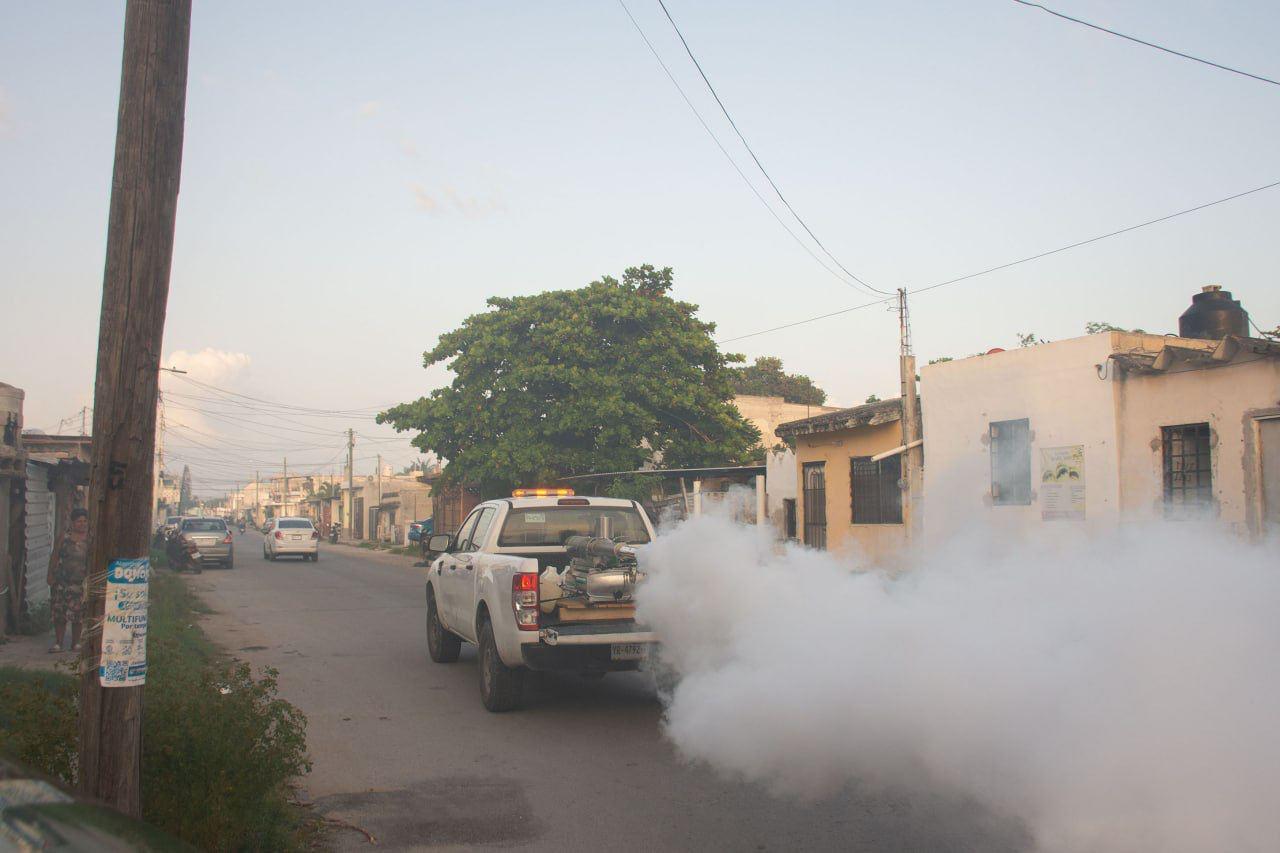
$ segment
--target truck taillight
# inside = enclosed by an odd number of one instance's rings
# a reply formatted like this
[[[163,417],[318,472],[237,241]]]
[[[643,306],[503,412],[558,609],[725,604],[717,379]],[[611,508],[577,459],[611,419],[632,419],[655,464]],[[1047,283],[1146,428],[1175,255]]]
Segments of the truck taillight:
[[[317,540],[320,538],[320,534],[318,530],[313,530],[311,538]]]
[[[512,605],[516,620],[517,626],[520,630],[537,630],[539,614],[539,576],[537,572],[522,572],[514,575],[512,579]]]
[[[277,530],[274,534],[274,538],[278,540],[283,540],[283,535],[281,531]]]
[[[222,541],[222,544],[232,544],[233,540],[230,532],[229,531]]]

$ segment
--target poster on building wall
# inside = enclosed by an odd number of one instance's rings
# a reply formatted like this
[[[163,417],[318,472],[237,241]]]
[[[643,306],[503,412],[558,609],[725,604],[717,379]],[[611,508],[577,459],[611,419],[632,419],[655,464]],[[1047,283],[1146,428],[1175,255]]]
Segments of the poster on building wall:
[[[145,684],[146,668],[146,643],[149,590],[149,559],[114,559],[109,563],[99,671],[100,684],[104,687],[122,687]]]
[[[1085,520],[1085,470],[1082,444],[1067,446],[1040,449],[1041,469],[1041,481],[1039,491],[1039,499],[1043,520]]]

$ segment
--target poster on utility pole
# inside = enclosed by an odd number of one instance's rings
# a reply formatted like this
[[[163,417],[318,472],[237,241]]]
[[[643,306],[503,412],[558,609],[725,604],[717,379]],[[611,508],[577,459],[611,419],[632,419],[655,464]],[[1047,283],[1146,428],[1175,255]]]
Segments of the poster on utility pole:
[[[1082,444],[1040,449],[1041,465],[1041,481],[1039,491],[1042,520],[1085,520],[1085,470]]]
[[[111,561],[108,568],[99,672],[100,682],[103,687],[121,687],[138,686],[145,683],[146,669],[146,643],[149,591],[149,558],[121,559]]]

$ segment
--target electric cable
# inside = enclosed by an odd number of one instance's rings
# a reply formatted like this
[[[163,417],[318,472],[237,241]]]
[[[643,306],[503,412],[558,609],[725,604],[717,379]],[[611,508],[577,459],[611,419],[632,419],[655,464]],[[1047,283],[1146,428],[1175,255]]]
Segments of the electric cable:
[[[1280,186],[1280,180],[1219,199],[1201,204],[1160,217],[1046,251],[978,271],[939,282],[911,291],[913,296],[1040,259],[1192,213]],[[782,325],[725,339],[718,339],[716,343],[727,343],[810,323],[890,301],[885,299],[803,319]]]
[[[684,90],[634,17],[624,0],[618,0],[620,4],[638,33],[668,78],[701,125],[743,181],[770,214],[801,248],[829,273],[844,285],[856,289],[856,285],[848,281],[813,251],[778,214],[752,182],[728,151]]]
[[[1208,60],[1113,30],[1054,10],[1043,5],[1029,0],[1012,0],[1014,2],[1027,7],[1039,9],[1058,18],[1071,22],[1182,58],[1269,84],[1280,85],[1280,81]]]
[[[848,276],[871,291],[888,296],[892,294],[871,285],[853,273],[832,254],[792,206],[762,163],[733,119],[672,16],[663,0],[657,0],[658,3],[720,109],[756,165],[787,209],[828,258]]]

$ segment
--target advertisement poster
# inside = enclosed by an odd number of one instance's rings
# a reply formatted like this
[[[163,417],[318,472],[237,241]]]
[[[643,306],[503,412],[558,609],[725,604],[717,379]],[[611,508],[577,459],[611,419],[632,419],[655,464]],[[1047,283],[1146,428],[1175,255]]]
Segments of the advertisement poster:
[[[1041,448],[1041,479],[1039,494],[1043,520],[1085,520],[1085,470],[1082,444],[1051,448]]]
[[[99,674],[101,685],[105,687],[125,687],[145,684],[146,671],[146,644],[149,585],[149,558],[112,560],[107,571],[107,583]]]

